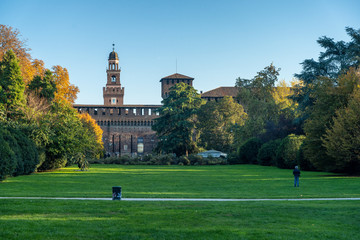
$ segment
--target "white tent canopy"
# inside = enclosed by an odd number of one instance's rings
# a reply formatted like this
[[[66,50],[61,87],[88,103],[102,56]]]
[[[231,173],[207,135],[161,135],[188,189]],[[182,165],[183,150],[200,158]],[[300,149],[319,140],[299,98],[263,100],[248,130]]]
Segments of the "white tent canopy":
[[[214,157],[222,157],[227,158],[227,154],[216,150],[211,150],[207,151],[199,153],[197,154],[205,158],[209,156]]]

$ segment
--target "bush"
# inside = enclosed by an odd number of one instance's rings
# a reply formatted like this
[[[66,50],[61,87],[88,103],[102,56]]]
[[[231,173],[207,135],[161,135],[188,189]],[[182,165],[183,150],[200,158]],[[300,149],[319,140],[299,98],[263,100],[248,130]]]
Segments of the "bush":
[[[258,152],[257,159],[258,164],[265,166],[272,166],[276,165],[276,153],[277,149],[281,142],[281,139],[275,139],[277,140],[272,140],[262,145]]]
[[[280,168],[285,168],[290,169],[294,167],[295,165],[299,165],[299,162],[297,162],[297,155],[300,148],[305,138],[305,136],[299,136],[292,134],[291,134],[282,140],[278,148],[277,147],[276,160],[276,166]]]
[[[10,134],[8,131],[0,128],[0,181],[5,179],[7,176],[11,176],[14,172],[16,168],[17,164],[16,156],[10,147],[7,141],[5,141],[4,136],[5,135]]]
[[[14,154],[15,168],[10,174],[11,176],[15,176],[23,174],[24,170],[24,163],[22,160],[22,158],[21,149],[16,140],[9,130],[9,127],[3,126],[4,127],[3,132],[3,137],[4,139],[8,144]]]
[[[184,165],[190,165],[190,159],[189,161],[188,157],[184,156],[180,156],[179,159],[178,164],[181,165],[179,164]]]
[[[238,153],[234,152],[233,152],[229,154],[228,155],[227,162],[230,164],[235,164],[240,163],[239,157]]]
[[[20,158],[19,160],[18,158],[18,163],[17,168],[14,174],[15,175],[20,175],[33,173],[36,169],[36,167],[39,162],[38,152],[34,143],[23,133],[18,129],[10,128],[9,129],[10,133],[12,134],[16,141],[19,148]]]
[[[253,164],[257,163],[257,158],[258,152],[262,144],[261,140],[257,138],[252,138],[248,140],[239,148],[239,162],[237,163],[251,163]]]
[[[227,163],[227,159],[220,157],[218,158],[210,156],[204,159],[205,160],[205,164],[208,165],[226,165]]]
[[[87,161],[91,164],[112,164],[135,165],[210,165],[227,164],[227,159],[221,158],[216,158],[212,157],[204,158],[196,154],[192,154],[187,157],[185,156],[177,157],[172,154],[157,155],[149,154],[140,158],[139,156],[133,157],[126,155],[120,157],[111,157],[104,159],[90,159]]]
[[[299,165],[302,170],[313,171],[317,169],[313,166],[313,164],[308,160],[310,159],[305,158],[303,149],[304,147],[303,143],[300,147],[298,153],[297,151],[296,161]]]
[[[193,165],[205,165],[205,163],[204,158],[200,155],[194,154],[190,154],[188,158],[190,160],[190,164]]]
[[[39,160],[37,150],[35,144],[23,133],[19,129],[14,127],[1,125],[0,128],[0,143],[1,147],[0,154],[0,180],[4,180],[6,176],[16,176],[25,174],[29,174],[35,171]]]

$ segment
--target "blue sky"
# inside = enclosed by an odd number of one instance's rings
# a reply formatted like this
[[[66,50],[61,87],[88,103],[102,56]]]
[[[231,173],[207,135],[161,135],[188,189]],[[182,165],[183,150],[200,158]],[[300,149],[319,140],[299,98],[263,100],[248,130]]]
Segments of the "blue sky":
[[[349,40],[344,27],[360,28],[360,1],[356,0],[269,1],[231,0],[213,1],[188,0],[178,1],[134,1],[52,1],[0,0],[0,23],[17,28],[25,39],[33,57],[44,60],[47,69],[58,64],[68,69],[71,82],[80,88],[76,104],[103,104],[102,88],[106,83],[106,70],[108,54],[112,51],[112,44],[115,43],[115,50],[119,55],[121,69],[121,82],[125,90],[124,104],[160,104],[161,98],[160,79],[176,72],[177,60],[177,72],[195,78],[194,87],[199,90],[206,91],[222,86],[234,86],[237,77],[252,78],[256,73],[272,63],[281,70],[279,79],[285,79],[288,83],[292,80],[293,74],[301,71],[301,62],[308,58],[317,58],[321,50],[316,41],[320,36],[327,36],[339,40]]]

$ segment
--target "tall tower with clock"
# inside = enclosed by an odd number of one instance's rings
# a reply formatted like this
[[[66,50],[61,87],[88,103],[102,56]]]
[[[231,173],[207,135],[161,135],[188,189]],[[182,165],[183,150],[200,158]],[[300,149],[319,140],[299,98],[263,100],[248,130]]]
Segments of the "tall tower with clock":
[[[103,88],[103,92],[104,104],[106,106],[122,106],[123,104],[124,92],[124,87],[121,87],[120,76],[121,68],[119,68],[119,60],[118,55],[114,50],[114,43],[113,46],[113,51],[109,53],[108,63],[108,67],[106,71],[107,73],[107,82],[106,87]]]

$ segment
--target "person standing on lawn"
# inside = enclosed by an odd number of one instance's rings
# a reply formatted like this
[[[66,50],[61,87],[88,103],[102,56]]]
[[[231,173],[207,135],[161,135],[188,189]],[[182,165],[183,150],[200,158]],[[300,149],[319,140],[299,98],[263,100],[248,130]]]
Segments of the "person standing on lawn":
[[[300,171],[298,167],[299,166],[295,166],[295,169],[293,170],[294,180],[294,187],[299,187],[299,183]]]

